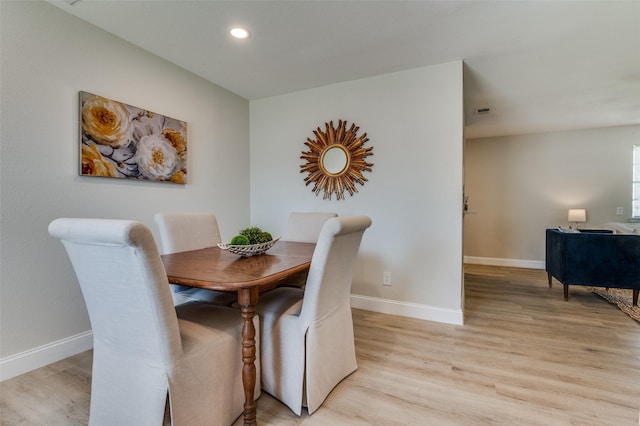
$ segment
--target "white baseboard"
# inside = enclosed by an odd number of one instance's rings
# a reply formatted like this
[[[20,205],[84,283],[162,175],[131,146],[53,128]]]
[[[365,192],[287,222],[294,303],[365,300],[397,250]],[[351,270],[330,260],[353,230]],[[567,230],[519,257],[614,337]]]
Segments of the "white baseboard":
[[[0,359],[0,382],[19,375],[47,365],[90,349],[93,347],[93,335],[91,330],[86,332],[45,345],[20,353],[4,358]]]
[[[521,268],[538,269],[545,269],[545,261],[513,259],[491,258],[482,257],[464,256],[464,263],[496,266],[517,267]]]
[[[462,310],[457,310],[445,309],[437,307],[374,297],[351,294],[351,306],[354,308],[367,310],[376,312],[432,321],[449,324],[459,325],[463,325],[463,314]]]

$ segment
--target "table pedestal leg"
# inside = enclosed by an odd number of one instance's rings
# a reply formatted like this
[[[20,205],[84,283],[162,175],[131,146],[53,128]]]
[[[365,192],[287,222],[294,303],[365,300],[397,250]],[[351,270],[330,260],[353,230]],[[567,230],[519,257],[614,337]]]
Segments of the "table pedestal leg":
[[[244,321],[242,332],[242,350],[243,366],[242,377],[245,396],[244,413],[244,425],[257,425],[256,416],[256,403],[254,399],[254,392],[256,381],[256,365],[255,367],[256,353],[255,338],[256,332],[253,321],[255,314],[255,309],[258,299],[258,291],[256,287],[252,289],[242,289],[238,290],[238,302],[241,307],[241,314]]]

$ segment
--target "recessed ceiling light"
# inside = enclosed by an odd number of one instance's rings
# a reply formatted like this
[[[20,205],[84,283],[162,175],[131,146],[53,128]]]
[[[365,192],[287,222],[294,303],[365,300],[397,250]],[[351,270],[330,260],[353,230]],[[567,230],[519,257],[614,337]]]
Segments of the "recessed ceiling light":
[[[250,32],[247,30],[243,28],[239,27],[234,27],[230,29],[230,34],[234,37],[240,39],[245,39],[250,37]]]

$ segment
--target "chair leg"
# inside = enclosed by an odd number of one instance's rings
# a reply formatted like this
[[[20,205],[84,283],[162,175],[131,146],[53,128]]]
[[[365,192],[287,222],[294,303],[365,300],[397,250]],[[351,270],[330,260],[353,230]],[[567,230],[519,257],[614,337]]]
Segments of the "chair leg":
[[[551,273],[548,273],[548,283],[550,289],[552,286],[552,277]]]
[[[640,290],[638,289],[633,289],[632,306],[638,306],[638,301]]]
[[[563,285],[564,295],[564,300],[567,301],[568,301],[568,292],[569,286],[566,284]]]

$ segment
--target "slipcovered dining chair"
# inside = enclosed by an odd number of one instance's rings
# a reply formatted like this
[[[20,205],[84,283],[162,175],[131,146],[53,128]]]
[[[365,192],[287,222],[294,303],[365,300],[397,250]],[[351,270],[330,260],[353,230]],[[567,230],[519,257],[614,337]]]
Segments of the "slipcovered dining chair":
[[[328,219],[338,216],[337,213],[327,212],[294,212],[289,215],[286,228],[282,238],[283,241],[290,241],[312,243],[316,243],[322,227]]]
[[[368,216],[344,216],[327,220],[321,230],[313,256],[305,289],[282,287],[263,294],[255,309],[261,318],[261,345],[262,389],[284,402],[294,412],[299,416],[303,405],[307,407],[310,414],[318,409],[334,387],[344,378],[357,369],[350,298],[350,292],[354,267],[363,233],[372,224]]]
[[[338,216],[338,213],[328,212],[293,212],[289,214],[287,225],[282,240],[287,241],[310,243],[316,243],[322,227],[327,220]],[[304,271],[294,275],[287,280],[288,282],[284,285],[304,288],[308,275],[308,271]]]
[[[159,231],[163,254],[169,254],[179,252],[195,250],[211,247],[215,247],[222,241],[215,215],[210,213],[190,212],[162,212],[155,215],[154,219]],[[225,306],[230,306],[238,299],[235,294],[171,284],[172,294],[175,305],[191,301],[202,301]]]
[[[93,360],[89,425],[162,425],[167,406],[171,423],[177,425],[230,425],[243,412],[245,399],[242,382],[241,333],[243,322],[237,311],[230,308],[199,302],[190,302],[174,307],[164,267],[150,230],[143,223],[121,220],[63,218],[54,220],[49,226],[49,233],[62,241],[77,276],[86,304],[93,332]],[[257,396],[260,390],[257,384],[255,391]]]

